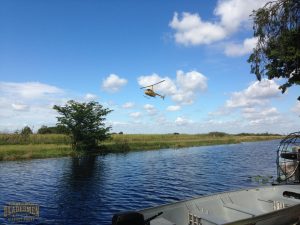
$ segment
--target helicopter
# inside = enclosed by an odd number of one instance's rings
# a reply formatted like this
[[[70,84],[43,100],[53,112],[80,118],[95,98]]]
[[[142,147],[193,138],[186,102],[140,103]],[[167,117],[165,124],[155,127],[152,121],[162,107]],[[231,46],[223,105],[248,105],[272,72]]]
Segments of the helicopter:
[[[144,93],[149,96],[152,97],[160,96],[163,100],[165,97],[166,96],[161,95],[158,93],[157,93],[153,90],[153,86],[163,82],[166,80],[163,80],[154,84],[143,87],[141,87],[141,89],[145,89]],[[147,88],[150,87],[152,88]]]

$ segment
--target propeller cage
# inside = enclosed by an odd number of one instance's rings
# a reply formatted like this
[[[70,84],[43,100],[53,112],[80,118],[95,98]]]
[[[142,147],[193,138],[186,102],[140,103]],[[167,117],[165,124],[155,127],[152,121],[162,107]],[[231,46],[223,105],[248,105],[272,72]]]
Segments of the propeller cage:
[[[277,151],[277,181],[280,183],[292,184],[293,183],[300,183],[300,165],[299,167],[300,161],[300,132],[294,132],[296,133],[292,133],[287,136],[281,141]]]

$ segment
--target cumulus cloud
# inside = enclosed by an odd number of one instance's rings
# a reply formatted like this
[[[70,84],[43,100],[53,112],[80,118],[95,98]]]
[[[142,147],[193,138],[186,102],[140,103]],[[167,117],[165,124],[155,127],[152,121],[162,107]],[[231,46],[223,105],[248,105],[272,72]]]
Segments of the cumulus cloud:
[[[247,120],[248,118],[248,123],[251,125],[258,125],[262,126],[277,124],[282,123],[280,122],[284,120],[282,119],[277,109],[273,107],[271,108],[264,109],[258,112],[249,114],[250,117],[246,118]]]
[[[133,108],[134,107],[134,103],[132,102],[127,102],[123,104],[122,107],[122,108],[127,109]]]
[[[250,19],[249,17],[252,12],[257,9],[264,6],[268,1],[269,0],[220,0],[222,1],[218,1],[217,7],[215,8],[214,13],[215,15],[220,17],[220,25],[224,27],[227,31],[228,33],[237,31],[237,30],[240,26],[244,24],[249,25]]]
[[[202,74],[196,71],[192,71],[185,74],[183,71],[179,70],[178,72],[177,70],[177,80],[178,86],[182,89],[186,91],[192,90],[199,91],[205,91],[207,87],[207,78]]]
[[[255,47],[257,43],[257,38],[255,37],[251,38],[246,38],[242,44],[229,44],[225,47],[225,51],[224,51],[227,56],[231,56],[233,57],[237,56],[241,56],[252,52]]]
[[[252,108],[247,108],[241,111],[244,118],[248,119],[250,122],[255,123],[256,123],[263,120],[270,119],[274,120],[278,118],[279,117],[279,113],[277,109],[275,107],[272,107],[268,108],[262,108],[258,109]]]
[[[0,82],[0,131],[6,130],[11,131],[18,129],[20,129],[26,125],[30,125],[31,127],[38,128],[42,125],[55,125],[57,112],[52,108],[54,104],[58,105],[66,103],[66,99],[75,99],[74,97],[68,96],[64,90],[58,87],[43,83],[37,82],[25,82],[21,83],[7,82]]]
[[[241,91],[231,93],[230,98],[226,101],[224,106],[218,112],[213,114],[211,112],[210,116],[228,115],[228,116],[232,117],[233,113],[238,113],[233,117],[239,118],[237,117],[243,118],[244,129],[253,128],[261,129],[267,126],[271,126],[282,121],[287,121],[287,119],[282,117],[276,107],[270,106],[271,99],[279,97],[280,95],[279,85],[273,80],[267,80],[265,79],[260,82],[259,81],[253,82],[245,89]]]
[[[179,111],[181,108],[181,106],[177,105],[172,105],[167,107],[167,111]]]
[[[168,25],[176,31],[174,36],[177,43],[182,44],[187,46],[192,45],[209,44],[215,41],[221,40],[225,38],[226,32],[224,28],[217,24],[202,21],[202,20],[198,14],[193,14],[186,12],[182,13],[181,19],[175,11],[172,21]]]
[[[118,91],[124,86],[127,84],[127,80],[123,78],[120,78],[118,75],[114,74],[110,74],[107,78],[103,80],[102,84],[102,88],[106,91],[111,92],[109,93],[114,93]]]
[[[25,111],[29,109],[29,106],[25,104],[13,103],[11,105],[14,110],[19,111]]]
[[[179,126],[185,126],[191,123],[192,121],[187,119],[183,117],[177,117],[175,121],[175,124]]]
[[[196,98],[197,94],[204,92],[207,88],[207,78],[202,74],[194,70],[190,72],[185,73],[179,69],[176,74],[176,80],[172,80],[171,78],[167,77],[161,77],[157,74],[153,74],[148,76],[139,76],[138,81],[139,85],[143,86],[147,86],[156,83],[160,81],[165,80],[165,81],[155,86],[155,91],[163,95],[170,96],[172,100],[178,104],[192,104]]]
[[[196,13],[194,14],[186,12],[182,13],[180,18],[177,12],[175,12],[172,20],[169,24],[170,27],[175,30],[174,38],[177,43],[185,45],[193,45],[210,44],[214,42],[222,40],[226,38],[237,31],[243,25],[249,25],[250,20],[249,16],[252,12],[252,11],[261,7],[268,1],[266,0],[219,0],[214,11],[215,16],[219,19],[214,22],[203,21],[200,16]]]
[[[87,93],[84,97],[85,100],[89,101],[93,101],[97,99],[97,95],[91,94],[92,93]]]
[[[111,126],[127,126],[130,125],[126,122],[118,121],[108,121],[107,124],[109,124]]]
[[[43,98],[47,96],[48,95],[59,94],[63,93],[63,90],[54,86],[37,82],[14,83],[12,82],[0,82],[0,93],[5,93],[3,94],[7,95],[24,98],[29,99],[34,99]]]
[[[245,107],[252,107],[256,105],[262,105],[266,103],[270,98],[274,98],[279,96],[280,92],[278,83],[277,85],[274,80],[269,80],[263,79],[265,80],[253,82],[248,88],[242,91],[232,93],[230,99],[226,101],[226,107],[232,108]]]
[[[157,112],[156,108],[152,105],[150,104],[145,104],[143,108],[145,109],[147,113],[151,115],[155,115]]]
[[[292,109],[292,113],[293,112],[297,114],[300,115],[300,103],[298,100],[297,102]]]
[[[132,112],[134,113],[130,113],[129,115],[134,118],[136,119],[140,117],[141,117],[141,112]]]

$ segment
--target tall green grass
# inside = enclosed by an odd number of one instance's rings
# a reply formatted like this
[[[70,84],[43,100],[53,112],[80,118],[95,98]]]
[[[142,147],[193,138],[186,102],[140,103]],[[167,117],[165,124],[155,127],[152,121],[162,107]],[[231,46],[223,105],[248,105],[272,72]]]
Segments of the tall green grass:
[[[98,143],[102,152],[124,152],[140,150],[160,149],[167,148],[179,148],[197,146],[201,146],[227,144],[231,144],[243,142],[258,141],[276,139],[282,137],[277,135],[268,135],[264,136],[260,135],[230,135],[217,132],[207,134],[197,134],[193,135],[185,134],[122,134],[124,135],[116,134],[111,136],[111,138],[102,143]],[[0,134],[0,160],[12,160],[38,158],[43,158],[69,156],[79,154],[71,149],[70,139],[67,135],[59,134],[35,134],[24,136],[17,134]]]
[[[44,144],[36,144],[34,145],[31,144],[27,145],[0,145],[0,161],[3,160],[19,160],[24,159],[45,158],[68,156],[74,155],[74,153],[69,145]]]
[[[169,148],[177,148],[197,146],[217,145],[224,144],[232,144],[236,143],[257,141],[277,139],[282,137],[281,136],[275,135],[268,135],[264,136],[258,135],[253,135],[245,136],[224,134],[224,133],[215,132],[212,134],[197,134],[193,135],[185,134],[173,135],[175,134],[132,134],[122,135],[118,134],[112,135],[111,139],[103,143],[108,150],[113,152],[117,151],[140,150],[156,149]]]
[[[16,134],[0,134],[0,145],[11,145],[30,144],[69,144],[70,142],[70,137],[66,135],[62,134],[32,134],[28,135]]]

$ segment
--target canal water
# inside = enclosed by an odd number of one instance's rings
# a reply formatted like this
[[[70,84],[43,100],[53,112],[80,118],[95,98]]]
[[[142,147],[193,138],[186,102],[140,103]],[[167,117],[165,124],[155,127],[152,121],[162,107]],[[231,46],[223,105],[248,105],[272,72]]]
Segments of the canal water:
[[[276,151],[279,141],[265,141],[239,144],[189,148],[134,152],[118,154],[109,154],[102,156],[75,158],[62,158],[4,162],[0,162],[0,224],[15,224],[4,216],[4,207],[11,202],[20,202],[33,203],[39,205],[39,217],[30,223],[37,224],[110,224],[112,215],[120,211],[136,210],[198,196],[256,186],[261,185],[250,178],[259,175],[276,177]]]

